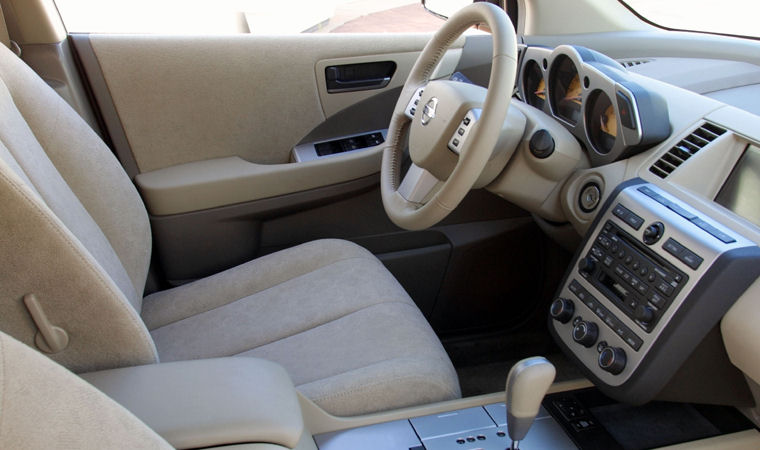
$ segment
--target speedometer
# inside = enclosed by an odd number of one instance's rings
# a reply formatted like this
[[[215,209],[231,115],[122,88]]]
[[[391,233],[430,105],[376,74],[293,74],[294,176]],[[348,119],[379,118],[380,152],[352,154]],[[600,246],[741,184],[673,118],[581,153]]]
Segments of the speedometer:
[[[577,124],[580,118],[581,113],[582,95],[582,88],[577,68],[571,59],[565,55],[561,55],[553,62],[549,77],[550,89],[550,102],[553,113],[558,117],[565,120],[573,125]]]

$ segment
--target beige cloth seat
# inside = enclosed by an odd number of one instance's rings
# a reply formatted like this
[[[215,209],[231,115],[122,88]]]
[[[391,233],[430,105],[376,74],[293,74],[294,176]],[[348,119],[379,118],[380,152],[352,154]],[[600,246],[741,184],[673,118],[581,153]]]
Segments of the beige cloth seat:
[[[0,274],[0,329],[31,346],[39,345],[41,339],[22,299],[32,293],[53,325],[68,333],[68,346],[49,356],[75,372],[176,360],[237,355],[267,358],[285,366],[299,389],[330,413],[350,415],[459,397],[457,376],[438,339],[404,290],[373,255],[352,243],[336,240],[316,241],[267,256],[194,283],[142,298],[151,252],[151,236],[147,213],[135,188],[104,143],[58,95],[7,49],[0,48],[0,204],[0,255],[4,261]]]
[[[268,255],[224,272],[181,287],[151,295],[144,299],[142,313],[163,362],[233,355],[257,357],[277,362],[285,367],[299,390],[327,410],[337,415],[350,415],[393,406],[425,403],[459,397],[458,381],[447,356],[419,310],[392,276],[372,254],[351,242],[336,240],[320,240]]]
[[[80,378],[0,331],[0,449],[49,449],[60,448],[93,449],[172,449],[169,444],[131,413]]]

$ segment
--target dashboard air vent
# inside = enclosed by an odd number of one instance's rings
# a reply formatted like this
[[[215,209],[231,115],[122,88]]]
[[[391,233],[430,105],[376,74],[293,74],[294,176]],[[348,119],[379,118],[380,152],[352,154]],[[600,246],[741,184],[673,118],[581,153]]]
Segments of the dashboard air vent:
[[[650,172],[661,178],[665,178],[684,162],[701,149],[727,131],[722,128],[709,123],[705,123],[680,141],[652,165],[649,169]]]
[[[619,63],[624,67],[628,68],[648,63],[652,61],[651,59],[632,59],[628,60],[620,60]]]

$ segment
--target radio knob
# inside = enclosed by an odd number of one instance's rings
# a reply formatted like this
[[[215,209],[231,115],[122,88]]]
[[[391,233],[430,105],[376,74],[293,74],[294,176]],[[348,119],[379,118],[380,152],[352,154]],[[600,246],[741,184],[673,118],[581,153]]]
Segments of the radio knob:
[[[572,331],[572,336],[574,341],[586,347],[590,347],[594,345],[598,336],[598,328],[595,323],[582,320],[576,324]]]
[[[634,314],[636,319],[642,323],[646,324],[652,321],[654,317],[654,311],[651,307],[647,306],[649,305],[639,304],[635,310]]]
[[[574,311],[574,303],[569,299],[561,298],[557,298],[551,305],[550,310],[550,314],[552,318],[564,324],[568,322],[573,317]]]
[[[624,369],[626,365],[626,354],[623,349],[616,347],[611,347],[607,346],[601,351],[598,358],[598,365],[604,370],[615,375],[621,373]]]
[[[596,261],[592,257],[588,256],[582,259],[581,259],[578,266],[580,271],[583,274],[590,275],[595,271]]]
[[[643,240],[646,245],[651,245],[657,242],[662,236],[664,232],[664,225],[660,222],[655,222],[646,227],[643,233]]]

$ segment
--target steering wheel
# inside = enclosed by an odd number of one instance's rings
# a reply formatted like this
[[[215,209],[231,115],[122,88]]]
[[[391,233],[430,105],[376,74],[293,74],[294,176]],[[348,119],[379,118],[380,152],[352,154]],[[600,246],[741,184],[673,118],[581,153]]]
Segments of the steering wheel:
[[[512,97],[517,65],[517,53],[515,32],[504,10],[490,3],[478,2],[464,7],[447,20],[422,51],[403,88],[391,119],[381,165],[381,191],[384,208],[390,219],[397,225],[408,230],[417,230],[430,227],[446,217],[462,200],[478,179],[490,157],[500,135]],[[488,89],[483,100],[483,88],[460,82],[444,80],[429,81],[433,72],[451,44],[473,25],[486,22],[491,31],[493,42],[492,65]],[[407,134],[412,165],[400,184],[401,161]]]

